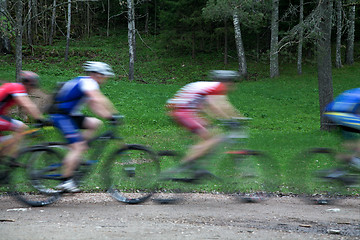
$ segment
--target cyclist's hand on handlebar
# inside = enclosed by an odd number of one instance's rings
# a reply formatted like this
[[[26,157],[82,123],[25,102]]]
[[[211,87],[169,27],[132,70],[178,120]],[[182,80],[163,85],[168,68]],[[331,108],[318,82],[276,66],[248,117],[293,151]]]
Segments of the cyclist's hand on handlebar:
[[[46,126],[51,126],[53,125],[51,120],[49,119],[43,118],[45,119],[36,119],[36,120],[35,126],[37,127],[41,127],[39,128]]]
[[[239,122],[234,120],[235,119],[219,119],[219,120],[223,126],[229,127],[231,128],[235,128],[240,126],[240,123]]]
[[[118,125],[122,124],[124,116],[120,115],[111,115],[113,116],[109,119],[109,123],[112,125]]]
[[[237,121],[244,121],[242,122],[252,120],[252,118],[244,117],[234,117],[230,118],[234,121],[234,120]]]

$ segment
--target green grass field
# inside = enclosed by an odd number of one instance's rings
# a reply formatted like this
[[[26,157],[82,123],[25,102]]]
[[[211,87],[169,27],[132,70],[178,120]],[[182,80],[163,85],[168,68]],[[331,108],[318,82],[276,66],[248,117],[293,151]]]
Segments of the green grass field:
[[[68,80],[82,73],[81,66],[85,60],[97,60],[106,62],[112,65],[117,75],[102,87],[103,92],[111,99],[120,113],[124,115],[126,124],[120,128],[121,135],[125,138],[125,142],[146,144],[157,150],[171,149],[183,153],[188,146],[193,142],[193,138],[173,123],[166,114],[165,103],[180,87],[189,82],[200,80],[206,80],[207,71],[213,69],[237,69],[237,62],[231,62],[227,67],[222,64],[222,56],[199,55],[195,60],[185,56],[179,56],[173,57],[164,50],[156,47],[156,43],[150,37],[145,39],[150,46],[155,46],[151,50],[139,41],[137,47],[136,82],[128,82],[126,75],[128,59],[125,36],[119,44],[119,38],[99,38],[95,37],[87,41],[77,41],[72,43],[69,63],[63,60],[64,42],[59,42],[53,47],[36,46],[34,55],[24,46],[24,54],[23,69],[35,71],[41,76],[42,80],[41,84],[44,91],[50,92],[57,82]],[[266,63],[257,63],[249,61],[250,80],[237,83],[236,89],[230,94],[231,102],[246,116],[252,118],[250,134],[248,141],[249,148],[260,150],[268,153],[279,168],[279,172],[276,176],[278,184],[276,191],[289,192],[296,191],[297,187],[293,187],[294,179],[301,179],[303,176],[294,176],[297,167],[294,163],[300,152],[311,147],[327,147],[338,148],[340,141],[338,134],[320,131],[317,76],[315,64],[306,64],[302,76],[297,75],[295,64],[280,65],[280,77],[273,79],[267,77],[268,67]],[[356,63],[352,66],[345,66],[341,69],[333,69],[334,96],[344,90],[359,87],[360,64]],[[13,81],[14,77],[14,57],[10,55],[0,56],[0,80]],[[214,186],[198,187],[199,191],[225,190]],[[90,180],[86,190],[94,190],[96,183]],[[163,163],[163,167],[173,166],[175,162]],[[50,137],[59,138],[56,133],[47,133]],[[357,194],[351,191],[348,194]]]

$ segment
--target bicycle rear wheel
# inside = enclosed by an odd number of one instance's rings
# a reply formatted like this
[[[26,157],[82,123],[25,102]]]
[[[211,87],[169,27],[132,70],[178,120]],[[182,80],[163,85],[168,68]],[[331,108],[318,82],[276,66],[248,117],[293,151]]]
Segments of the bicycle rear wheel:
[[[255,203],[267,200],[271,195],[272,192],[276,191],[278,185],[280,173],[278,167],[277,162],[261,151],[242,149],[243,150],[231,151],[226,153],[231,156],[231,161],[234,165],[232,168],[230,163],[226,168],[219,167],[224,171],[223,175],[225,175],[224,180],[226,185],[229,189],[228,191],[239,201],[247,203]]]
[[[159,163],[156,154],[145,146],[139,145],[127,145],[117,151],[105,162],[104,168],[104,177],[106,186],[110,195],[118,201],[129,204],[135,204],[144,202],[151,196],[156,189],[157,185],[157,180],[160,169]]]
[[[34,147],[26,148],[20,152],[17,161],[22,166],[16,167],[12,173],[12,179],[11,184],[14,195],[19,201],[33,207],[45,206],[51,204],[60,198],[61,192],[55,188],[61,178],[61,163],[62,157],[60,153],[47,147],[40,146]]]

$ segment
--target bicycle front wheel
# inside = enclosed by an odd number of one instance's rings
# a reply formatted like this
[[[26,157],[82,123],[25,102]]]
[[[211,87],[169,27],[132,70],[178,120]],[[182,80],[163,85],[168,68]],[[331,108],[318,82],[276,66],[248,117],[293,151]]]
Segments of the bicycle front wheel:
[[[127,145],[115,152],[106,162],[104,168],[104,177],[107,189],[112,197],[121,202],[129,204],[135,204],[144,202],[149,198],[156,189],[157,185],[157,180],[160,169],[159,163],[156,154],[145,146],[139,145]]]
[[[268,155],[260,151],[244,149],[233,151],[228,151],[227,155],[231,156],[227,163],[225,159],[220,163],[218,176],[224,176],[225,189],[234,195],[239,201],[248,203],[264,201],[271,197],[271,192],[276,191],[276,187],[278,186],[279,174],[277,162]]]
[[[46,206],[56,201],[60,197],[61,191],[55,189],[61,178],[61,163],[62,157],[60,153],[54,150],[44,146],[40,146],[36,147],[32,147],[21,150],[16,161],[21,165],[16,167],[12,173],[12,178],[11,185],[13,189],[14,196],[21,202],[34,207]]]
[[[347,188],[341,180],[346,174],[346,172],[341,164],[335,160],[335,151],[327,148],[312,148],[300,154],[295,166],[294,181],[295,182],[300,184],[300,186],[294,184],[294,189],[298,189],[299,195],[307,202],[315,204],[331,204],[349,194],[349,188]],[[301,177],[301,181],[295,178]]]

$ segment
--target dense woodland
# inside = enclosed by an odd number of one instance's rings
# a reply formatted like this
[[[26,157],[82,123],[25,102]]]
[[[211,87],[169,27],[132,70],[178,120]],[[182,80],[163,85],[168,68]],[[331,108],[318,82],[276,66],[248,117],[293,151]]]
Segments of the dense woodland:
[[[218,52],[223,53],[225,66],[229,57],[237,58],[239,71],[245,80],[247,76],[247,61],[262,61],[269,64],[269,76],[273,78],[279,76],[279,66],[283,60],[297,63],[297,73],[302,74],[302,64],[308,59],[317,59],[318,69],[320,106],[323,106],[332,99],[332,90],[331,67],[339,68],[346,64],[352,65],[356,59],[355,44],[360,37],[360,31],[355,31],[359,25],[359,1],[354,0],[162,0],[55,0],[0,0],[0,49],[3,54],[14,54],[16,62],[16,72],[22,70],[22,45],[50,45],[59,40],[67,42],[63,58],[67,61],[71,41],[96,35],[109,36],[124,31],[128,31],[129,53],[129,80],[134,79],[134,71],[136,59],[136,40],[145,34],[154,35],[161,43],[163,48],[173,55],[188,55],[195,59],[198,54]]]

